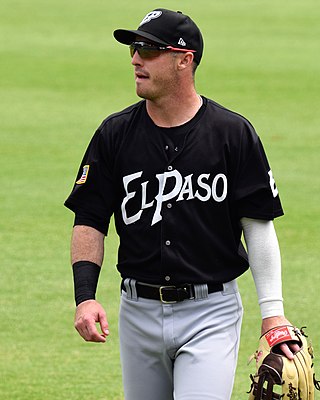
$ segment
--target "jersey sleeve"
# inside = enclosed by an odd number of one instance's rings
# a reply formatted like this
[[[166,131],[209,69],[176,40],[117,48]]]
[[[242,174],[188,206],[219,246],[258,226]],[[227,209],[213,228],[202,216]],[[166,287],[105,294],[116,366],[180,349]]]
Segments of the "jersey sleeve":
[[[284,214],[273,174],[268,162],[267,157],[260,139],[251,125],[247,123],[245,135],[243,137],[241,147],[241,159],[239,165],[236,182],[235,195],[237,213],[239,218],[244,217],[271,220]]]
[[[110,219],[113,212],[113,207],[115,199],[115,193],[112,169],[112,151],[100,128],[99,128],[94,135],[85,153],[78,172],[74,186],[71,193],[64,203],[64,205],[75,213],[75,225],[86,225],[94,228],[107,235]]]

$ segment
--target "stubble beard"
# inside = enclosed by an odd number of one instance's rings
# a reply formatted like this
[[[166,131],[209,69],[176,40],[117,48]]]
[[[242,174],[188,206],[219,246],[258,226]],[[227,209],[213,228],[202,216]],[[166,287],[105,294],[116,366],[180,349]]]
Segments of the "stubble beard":
[[[159,77],[155,77],[152,83],[150,80],[141,84],[136,83],[136,92],[137,96],[146,100],[155,101],[171,93],[173,93],[176,88],[176,77],[174,73],[172,73],[169,79],[165,79],[160,75]]]

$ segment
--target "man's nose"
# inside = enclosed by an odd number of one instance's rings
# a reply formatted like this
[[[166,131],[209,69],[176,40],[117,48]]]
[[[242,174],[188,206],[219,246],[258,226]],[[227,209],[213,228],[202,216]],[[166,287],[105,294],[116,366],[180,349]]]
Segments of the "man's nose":
[[[131,63],[133,65],[141,65],[143,64],[143,60],[140,56],[137,50],[135,48]]]

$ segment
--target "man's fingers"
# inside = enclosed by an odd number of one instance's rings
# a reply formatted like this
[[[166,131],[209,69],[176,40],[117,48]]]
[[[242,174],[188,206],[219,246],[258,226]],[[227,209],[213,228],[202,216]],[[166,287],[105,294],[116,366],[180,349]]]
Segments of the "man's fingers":
[[[280,346],[280,348],[282,352],[288,359],[293,360],[294,356],[292,352],[286,343],[282,343]]]
[[[99,333],[94,322],[92,323],[94,324],[90,323],[87,325],[86,326],[86,336],[85,340],[93,342],[105,342],[106,340],[104,336]]]
[[[94,319],[88,318],[83,322],[85,322],[86,330],[87,335],[86,336],[88,341],[97,342],[105,342],[105,338],[98,332],[95,322],[96,322]]]
[[[108,325],[106,314],[104,310],[100,304],[94,300],[88,300],[79,304],[76,309],[75,318],[75,327],[84,340],[94,342],[106,342],[106,336],[109,334]],[[96,323],[99,323],[102,331],[102,333],[98,332]]]
[[[99,319],[101,330],[103,334],[103,335],[108,336],[109,334],[109,328],[107,320],[106,315],[105,313],[100,313],[99,315]]]
[[[290,342],[289,347],[293,354],[296,354],[299,350],[300,352],[300,346],[296,343],[291,343]]]
[[[96,322],[95,318],[91,315],[87,315],[89,316],[82,316],[76,319],[75,323],[75,327],[79,334],[81,335],[83,339],[87,341],[98,342],[104,342],[106,341],[105,337],[108,335],[106,327],[104,332],[103,330],[103,334],[99,333],[96,326]],[[105,322],[105,325],[107,325],[107,322]]]
[[[288,359],[292,360],[294,359],[294,355],[300,350],[300,346],[298,344],[294,343],[282,343],[280,346],[280,348],[283,353]]]
[[[76,329],[83,338],[83,339],[87,341],[98,342],[104,342],[106,341],[105,336],[100,334],[97,329],[95,324],[95,320],[86,317],[76,321],[75,326]]]

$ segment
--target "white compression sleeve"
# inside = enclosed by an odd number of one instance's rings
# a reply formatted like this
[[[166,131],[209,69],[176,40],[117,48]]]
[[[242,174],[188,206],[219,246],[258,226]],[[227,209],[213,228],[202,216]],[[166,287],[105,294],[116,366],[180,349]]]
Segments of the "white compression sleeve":
[[[281,267],[281,261],[279,245],[274,226],[272,221],[252,219],[244,217],[240,220],[244,234],[244,238],[247,246],[249,262],[256,288],[262,318],[274,316],[284,315],[282,292]]]

